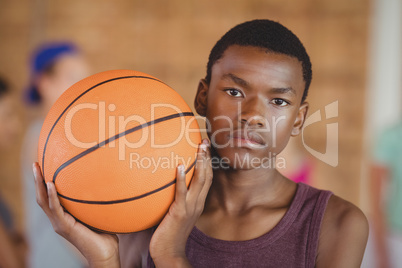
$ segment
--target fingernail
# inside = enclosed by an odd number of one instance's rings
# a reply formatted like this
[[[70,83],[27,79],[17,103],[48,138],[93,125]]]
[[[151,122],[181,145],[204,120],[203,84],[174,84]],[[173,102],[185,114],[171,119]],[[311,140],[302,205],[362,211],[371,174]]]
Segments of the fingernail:
[[[179,172],[184,173],[185,169],[184,165],[182,164],[180,164],[178,168],[179,168]]]
[[[208,139],[205,138],[205,140],[204,138],[202,143],[208,145],[209,143]]]
[[[201,150],[204,150],[202,151],[206,152],[206,144],[202,143],[200,146]]]
[[[35,163],[33,163],[32,167],[35,180],[36,180],[36,174]]]
[[[46,185],[47,185],[47,189],[50,190],[50,186],[51,188],[50,183],[51,182],[47,182]]]

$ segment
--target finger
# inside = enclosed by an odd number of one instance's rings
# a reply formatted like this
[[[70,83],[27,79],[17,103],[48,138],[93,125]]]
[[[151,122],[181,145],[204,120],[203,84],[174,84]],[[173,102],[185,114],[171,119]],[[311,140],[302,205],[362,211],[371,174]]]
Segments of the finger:
[[[186,200],[187,191],[186,180],[185,168],[183,164],[182,164],[177,167],[176,184],[175,202],[177,202],[180,204],[184,204]]]
[[[48,200],[48,195],[45,187],[44,180],[42,176],[40,168],[37,162],[36,161],[33,165],[33,169],[35,185],[36,196],[36,200],[38,204],[44,211],[48,216],[50,212]]]
[[[207,145],[204,143],[200,144],[199,149],[197,156],[197,160],[194,173],[193,178],[190,185],[189,192],[189,198],[195,200],[199,197],[198,196],[202,189],[205,183],[205,178],[207,163],[206,155]]]
[[[64,211],[62,207],[58,198],[57,193],[55,186],[53,182],[47,182],[47,186],[49,199],[49,206],[51,213],[52,211],[53,217],[54,219],[58,220],[62,219],[64,215]]]
[[[206,155],[205,160],[206,158],[206,165],[205,170],[206,168],[205,178],[205,182],[203,187],[198,197],[197,203],[199,202],[203,204],[205,203],[205,200],[207,196],[212,183],[213,174],[211,158],[210,149],[211,148],[207,147]]]

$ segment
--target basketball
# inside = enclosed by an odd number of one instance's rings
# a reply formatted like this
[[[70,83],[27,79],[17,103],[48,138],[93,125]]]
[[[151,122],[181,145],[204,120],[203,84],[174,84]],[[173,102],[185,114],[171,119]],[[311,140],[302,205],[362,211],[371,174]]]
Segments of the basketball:
[[[184,164],[186,171],[186,182],[188,186],[193,175],[198,145],[202,141],[198,125],[190,108],[177,92],[155,77],[137,71],[125,70],[115,70],[95,74],[80,81],[65,91],[52,107],[44,121],[38,144],[38,161],[46,182],[53,181],[55,185],[61,205],[69,213],[78,221],[95,230],[110,233],[127,233],[141,231],[156,225],[162,220],[174,199],[176,168],[179,164]]]

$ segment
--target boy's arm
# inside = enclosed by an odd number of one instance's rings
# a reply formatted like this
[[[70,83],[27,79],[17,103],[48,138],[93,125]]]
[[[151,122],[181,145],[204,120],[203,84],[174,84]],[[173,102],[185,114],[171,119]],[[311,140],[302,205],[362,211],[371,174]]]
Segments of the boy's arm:
[[[120,266],[118,243],[118,239],[116,235],[107,234],[94,232],[75,220],[70,214],[66,213],[60,204],[54,184],[52,182],[48,182],[45,187],[44,179],[38,163],[34,163],[33,168],[37,202],[46,214],[50,221],[56,233],[63,237],[71,243],[81,252],[88,262],[90,267],[97,267],[95,268],[106,267],[111,268]]]
[[[194,174],[189,189],[187,189],[185,171],[183,165],[179,166],[177,173],[175,200],[170,207],[168,212],[156,230],[152,237],[150,244],[150,254],[157,268],[158,267],[192,267],[186,257],[185,250],[186,243],[189,236],[203,210],[207,195],[212,182],[213,173],[211,163],[210,151],[208,147],[208,141],[205,139],[199,148]]]
[[[167,214],[153,235],[150,245],[150,254],[158,267],[162,267],[166,266],[171,267],[187,267],[191,266],[188,262],[185,255],[185,247],[187,239],[198,218],[203,210],[206,197],[212,182],[212,170],[210,160],[210,152],[208,146],[208,141],[205,139],[199,150],[195,169],[190,188],[187,190],[186,181],[186,176],[183,164],[178,169],[175,200],[171,206]],[[56,232],[74,245],[84,256],[89,263],[89,267],[120,267],[119,245],[118,236],[104,233],[98,233],[91,230],[78,222],[69,214],[64,211],[59,202],[55,186],[52,182],[48,182],[45,186],[43,177],[38,163],[34,163],[33,168],[37,202],[46,214],[51,222],[53,227]],[[149,233],[143,240],[136,241],[134,247],[137,247],[136,253],[145,252],[144,245],[147,245],[151,234]],[[147,230],[142,233],[151,232]]]
[[[367,219],[361,210],[354,205],[342,199],[337,196],[333,195],[329,200],[322,224],[319,238],[319,242],[316,263],[316,267],[323,267],[327,268],[336,267],[346,268],[353,267],[360,267],[363,257],[368,237],[368,232],[369,228]]]
[[[119,242],[119,248],[121,268],[143,267],[147,266],[148,255],[149,249],[149,243],[153,233],[153,228],[134,233],[124,234],[118,234]]]

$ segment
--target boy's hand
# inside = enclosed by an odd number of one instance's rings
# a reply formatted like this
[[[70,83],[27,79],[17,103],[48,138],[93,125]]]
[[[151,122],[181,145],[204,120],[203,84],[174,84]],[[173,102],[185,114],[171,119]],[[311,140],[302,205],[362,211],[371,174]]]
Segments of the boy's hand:
[[[54,182],[47,182],[47,192],[38,162],[33,164],[33,169],[35,180],[36,196],[37,202],[49,218],[53,227],[56,232],[74,245],[84,256],[88,260],[90,267],[119,267],[118,239],[116,235],[109,234],[97,233],[91,230],[75,220],[71,215],[65,212],[60,204],[55,187]]]
[[[172,266],[190,266],[185,255],[185,248],[187,240],[196,222],[204,209],[205,200],[212,182],[212,170],[210,152],[208,146],[208,141],[206,138],[199,147],[195,169],[189,190],[187,188],[185,178],[185,171],[183,165],[179,165],[177,169],[177,175],[175,199],[165,217],[160,224],[153,235],[150,244],[150,254],[154,262],[157,267]]]

